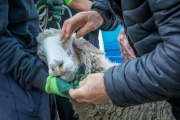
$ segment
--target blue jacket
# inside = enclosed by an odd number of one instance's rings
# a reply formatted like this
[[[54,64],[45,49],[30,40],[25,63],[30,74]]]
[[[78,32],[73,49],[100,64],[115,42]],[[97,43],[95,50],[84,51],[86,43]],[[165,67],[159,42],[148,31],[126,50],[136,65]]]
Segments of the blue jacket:
[[[0,97],[1,95],[0,104],[0,118],[3,120],[57,120],[57,115],[55,97],[52,93],[52,95],[47,94],[44,90],[46,79],[48,75],[47,68],[40,60],[36,53],[36,45],[37,47],[36,37],[39,32],[39,20],[38,15],[34,7],[34,0],[0,0]]]
[[[39,89],[44,90],[44,88],[47,76],[48,76],[48,72],[43,68],[43,65],[41,61],[32,55],[26,52],[30,49],[34,49],[35,52],[36,50],[36,44],[37,46],[36,37],[39,32],[39,27],[38,29],[39,24],[38,15],[34,7],[34,0],[1,0],[0,3],[0,57],[0,72],[9,76],[17,82],[24,88],[26,89],[30,89],[33,87],[35,87]]]

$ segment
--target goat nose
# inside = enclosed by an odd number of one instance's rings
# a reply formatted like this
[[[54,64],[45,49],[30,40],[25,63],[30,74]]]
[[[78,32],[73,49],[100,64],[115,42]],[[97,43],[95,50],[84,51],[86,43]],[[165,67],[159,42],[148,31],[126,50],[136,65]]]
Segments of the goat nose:
[[[60,61],[54,60],[54,63],[50,64],[50,66],[52,70],[59,69],[63,66],[63,61]]]

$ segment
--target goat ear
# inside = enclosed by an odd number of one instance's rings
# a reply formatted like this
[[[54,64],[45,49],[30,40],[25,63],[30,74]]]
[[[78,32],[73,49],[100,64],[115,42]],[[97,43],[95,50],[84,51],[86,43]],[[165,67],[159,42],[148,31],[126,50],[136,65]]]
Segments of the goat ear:
[[[73,45],[77,48],[86,52],[91,52],[99,54],[106,54],[104,52],[94,46],[90,43],[89,42],[89,41],[84,40],[86,39],[81,38],[77,39],[75,36],[75,35],[72,36],[73,40]]]

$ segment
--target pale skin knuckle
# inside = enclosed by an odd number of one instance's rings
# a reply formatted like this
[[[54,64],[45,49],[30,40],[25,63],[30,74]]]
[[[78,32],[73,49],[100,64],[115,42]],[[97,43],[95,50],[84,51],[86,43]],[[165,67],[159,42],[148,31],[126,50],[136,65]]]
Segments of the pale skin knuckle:
[[[74,30],[72,28],[69,32],[69,36],[71,37],[71,35],[72,35]]]
[[[69,21],[69,20],[65,20],[63,24],[64,24],[65,27],[68,23]]]
[[[70,95],[72,99],[76,99],[76,94],[70,94]]]
[[[70,95],[72,99],[76,99],[77,98],[73,95]]]
[[[96,25],[92,22],[90,22],[88,27],[90,32],[90,30],[95,30],[96,29]]]
[[[92,25],[92,26],[94,30],[97,29],[97,25],[95,24]]]

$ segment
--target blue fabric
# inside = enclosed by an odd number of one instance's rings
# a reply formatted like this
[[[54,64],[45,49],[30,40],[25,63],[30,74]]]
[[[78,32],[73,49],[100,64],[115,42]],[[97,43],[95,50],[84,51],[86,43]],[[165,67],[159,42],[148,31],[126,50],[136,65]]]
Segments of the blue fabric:
[[[37,45],[37,43],[36,38],[39,32],[39,22],[38,15],[34,6],[34,0],[30,0],[26,1],[22,0],[0,0],[0,16],[1,14],[0,23],[0,57],[1,55],[0,62],[0,72],[8,75],[16,81],[23,87],[26,89],[30,89],[33,87],[40,88],[38,89],[44,90],[45,83],[47,78],[48,74],[44,68],[43,70],[43,65],[41,61],[40,60],[24,51],[24,49],[36,49]]]
[[[39,22],[38,15],[34,7],[34,0],[0,0],[0,16],[1,14],[0,23],[0,97],[0,119],[3,120],[56,120],[57,113],[56,108],[55,95],[49,95],[43,91],[47,76],[48,76],[47,68],[39,58],[36,54],[36,49],[37,45],[36,38],[39,32],[39,28],[38,26]]]
[[[26,90],[17,82],[11,78],[10,77],[10,76],[0,73],[0,116],[1,120],[56,120],[57,118],[57,112],[55,99],[55,95],[51,94],[52,95],[47,94],[46,92],[36,88],[32,88],[31,90]],[[37,59],[39,59],[37,55],[36,54],[36,49],[23,49],[23,51],[29,54],[34,56]],[[46,71],[47,69],[47,67],[44,63],[43,67]]]
[[[56,120],[56,111],[52,110],[55,109],[55,104],[54,100],[55,100],[53,95],[49,95],[43,91],[35,88],[33,90],[27,91],[25,90],[17,83],[11,78],[8,76],[1,73],[0,74],[0,119],[3,120]]]

